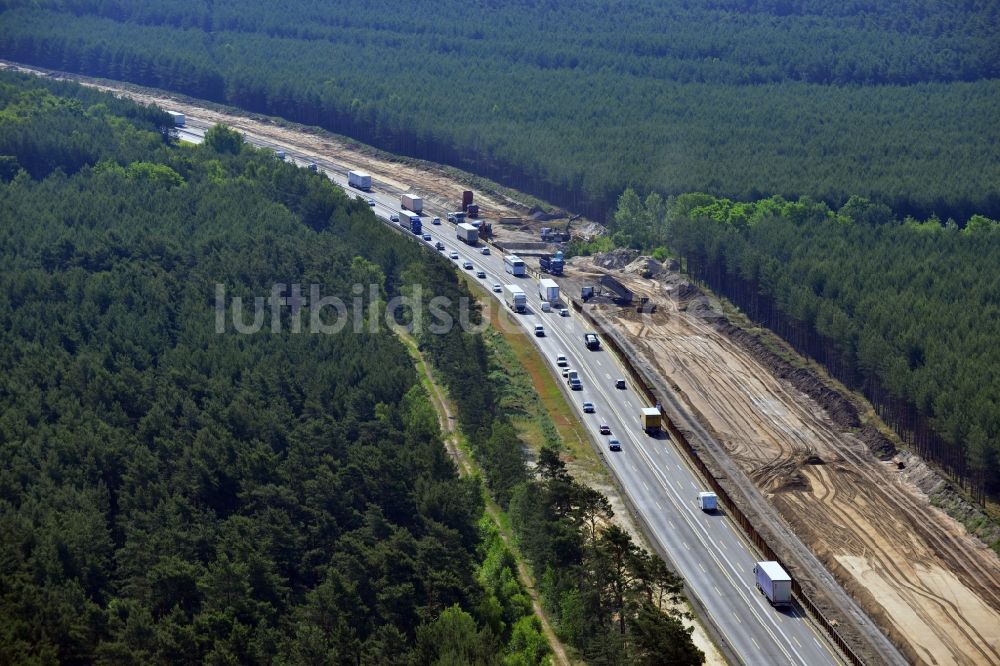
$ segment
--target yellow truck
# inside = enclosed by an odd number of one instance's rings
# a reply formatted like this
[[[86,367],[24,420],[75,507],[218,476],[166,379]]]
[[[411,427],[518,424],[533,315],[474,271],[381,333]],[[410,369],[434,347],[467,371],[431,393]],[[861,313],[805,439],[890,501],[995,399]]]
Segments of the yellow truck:
[[[660,432],[662,424],[662,418],[660,410],[655,407],[647,407],[641,409],[641,422],[644,430],[649,434],[655,434]]]

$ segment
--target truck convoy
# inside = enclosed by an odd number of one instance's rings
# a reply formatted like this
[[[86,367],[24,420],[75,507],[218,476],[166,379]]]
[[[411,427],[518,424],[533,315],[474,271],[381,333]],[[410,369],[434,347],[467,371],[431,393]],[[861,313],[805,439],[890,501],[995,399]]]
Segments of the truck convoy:
[[[403,194],[401,197],[401,209],[408,210],[418,214],[422,213],[422,198],[408,194]]]
[[[527,304],[525,292],[518,285],[503,285],[504,300],[508,307],[513,311],[519,313],[525,312]]]
[[[516,277],[523,277],[526,273],[525,262],[515,255],[509,254],[511,255],[505,255],[504,262],[506,272]]]
[[[422,223],[419,215],[412,213],[405,213],[400,216],[399,223],[401,227],[408,228],[413,234],[420,235],[422,232]]]
[[[479,236],[479,230],[473,225],[466,223],[457,224],[456,233],[458,239],[467,244],[473,246],[477,245]]]
[[[757,588],[763,593],[772,606],[786,606],[791,605],[791,578],[778,562],[772,561],[755,562],[754,570]]]
[[[556,276],[562,276],[564,269],[564,260],[562,251],[558,251],[553,255],[542,255],[539,260],[541,271]]]
[[[560,297],[559,286],[553,279],[541,279],[539,282],[539,296],[542,301],[552,304],[558,303]]]
[[[371,189],[372,180],[370,174],[352,170],[348,172],[348,186],[361,190],[368,191]]]
[[[655,407],[647,407],[641,409],[641,423],[643,428],[647,434],[655,434],[659,432],[661,428],[662,417],[659,409]]]

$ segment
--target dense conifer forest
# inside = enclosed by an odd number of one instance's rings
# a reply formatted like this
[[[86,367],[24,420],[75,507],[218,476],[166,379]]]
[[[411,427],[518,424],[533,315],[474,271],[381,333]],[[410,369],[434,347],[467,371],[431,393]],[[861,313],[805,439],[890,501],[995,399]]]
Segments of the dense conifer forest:
[[[455,165],[603,220],[624,187],[673,194],[699,190],[744,201],[777,194],[793,199],[804,194],[838,208],[853,194],[885,203],[901,215],[952,217],[962,224],[975,212],[1000,218],[1000,37],[1000,10],[996,2],[770,0],[763,2],[728,0],[577,2],[342,1],[337,3],[179,0],[163,3],[104,0],[7,0],[0,4],[0,58],[156,86],[324,127],[395,152]]]
[[[460,478],[443,445],[437,419],[404,346],[381,320],[392,298],[405,294],[449,295],[448,313],[458,321],[459,298],[469,296],[448,263],[379,223],[363,200],[350,197],[325,178],[245,145],[238,133],[216,126],[199,147],[174,144],[167,114],[74,85],[0,74],[0,423],[0,662],[21,664],[150,663],[231,664],[540,664],[549,652],[510,553],[483,512],[482,486],[476,478]],[[667,602],[680,594],[680,581],[607,522],[606,502],[562,473],[557,455],[547,453],[542,477],[529,473],[516,432],[504,419],[485,379],[491,364],[479,336],[455,328],[445,336],[413,330],[459,400],[461,422],[483,467],[487,487],[504,506],[516,507],[521,538],[546,578],[545,589],[565,640],[598,663],[700,663],[702,658]],[[322,295],[354,303],[355,283],[364,286],[357,327],[311,334],[311,314],[298,317],[290,300],[273,311],[273,284],[319,285]],[[413,323],[402,308],[395,323]],[[234,296],[246,305],[237,319]]]
[[[863,391],[889,425],[923,455],[936,462],[971,489],[976,498],[1000,497],[1000,297],[1000,223],[982,216],[973,216],[964,228],[937,220],[896,219],[887,207],[855,196],[837,211],[808,198],[790,202],[778,196],[743,204],[701,193],[665,199],[654,193],[642,199],[631,189],[620,197],[613,223],[614,234],[600,243],[649,249],[669,247],[682,261],[685,269],[737,304],[750,318],[774,330],[799,351],[816,359],[848,387]],[[575,252],[601,249],[577,245]]]

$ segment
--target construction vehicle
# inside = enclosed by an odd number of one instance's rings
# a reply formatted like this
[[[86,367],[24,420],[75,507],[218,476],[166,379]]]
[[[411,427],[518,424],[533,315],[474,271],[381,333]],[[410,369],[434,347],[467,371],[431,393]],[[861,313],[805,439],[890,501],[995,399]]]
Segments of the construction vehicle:
[[[614,294],[614,301],[622,305],[626,305],[631,303],[633,298],[633,292],[626,287],[610,275],[603,275],[600,280],[600,284],[606,289],[610,291]]]
[[[564,260],[562,251],[558,251],[553,255],[542,255],[539,260],[541,271],[556,276],[562,276],[564,268]]]

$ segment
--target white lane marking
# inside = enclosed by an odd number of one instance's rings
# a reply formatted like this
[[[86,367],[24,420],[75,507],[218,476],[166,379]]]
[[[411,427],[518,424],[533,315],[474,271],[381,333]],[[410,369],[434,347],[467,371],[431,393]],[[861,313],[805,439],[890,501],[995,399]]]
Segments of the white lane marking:
[[[660,508],[661,512],[663,509],[662,505],[657,501],[654,500],[659,510]]]
[[[671,529],[676,529],[676,528],[673,522],[668,520],[668,523]]]
[[[714,585],[713,586],[718,596],[722,596],[722,594],[718,587]]]
[[[760,646],[757,644],[756,640],[752,637],[751,636],[751,640],[756,648],[759,650],[760,650]]]
[[[742,624],[742,621],[738,614],[734,611],[730,611],[738,623]],[[759,650],[759,645],[758,648]]]
[[[802,646],[800,642],[798,640],[793,634],[792,637],[792,638],[797,645],[801,648]]]
[[[645,481],[642,481],[643,485],[647,491],[651,491],[650,487],[647,485]]]
[[[698,565],[700,569],[701,569],[703,573],[707,573],[707,571],[705,568],[703,563],[702,562],[698,562]]]
[[[685,549],[690,550],[690,548],[689,544],[685,541],[682,542]]]
[[[697,489],[699,487],[692,481],[691,480],[691,484],[693,488]]]

